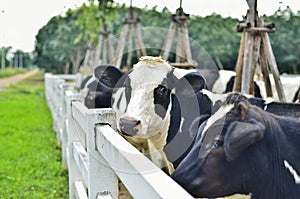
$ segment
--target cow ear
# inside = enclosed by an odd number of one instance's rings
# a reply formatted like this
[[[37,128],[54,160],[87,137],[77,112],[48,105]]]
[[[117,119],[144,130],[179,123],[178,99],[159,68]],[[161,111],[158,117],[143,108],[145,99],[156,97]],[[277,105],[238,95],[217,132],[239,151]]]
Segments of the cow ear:
[[[121,77],[122,77],[123,73],[123,72],[118,69],[117,67],[109,65],[100,65],[94,69],[94,75],[97,80],[103,84],[111,88],[115,88],[114,87]]]
[[[248,121],[250,122],[245,122],[235,121],[230,124],[226,132],[224,142],[224,148],[226,159],[229,161],[233,160],[238,157],[241,152],[250,146],[261,140],[263,138],[265,130],[265,126],[260,122],[256,120],[252,119]]]
[[[179,80],[176,85],[176,94],[188,95],[196,93],[203,89],[207,89],[207,86],[206,81],[204,78],[204,77],[197,73],[188,73],[188,74],[184,76],[180,79]]]

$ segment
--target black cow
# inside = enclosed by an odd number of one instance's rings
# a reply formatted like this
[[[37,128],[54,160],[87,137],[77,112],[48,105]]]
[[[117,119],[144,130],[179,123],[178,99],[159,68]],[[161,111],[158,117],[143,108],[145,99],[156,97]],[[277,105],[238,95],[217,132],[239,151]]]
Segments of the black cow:
[[[224,92],[224,93],[228,93],[232,92],[235,80],[235,76],[232,76],[228,82],[227,82],[225,91]],[[256,82],[254,82],[254,97],[261,98],[262,98],[261,94],[260,89]]]
[[[256,106],[268,112],[281,116],[291,117],[299,119],[300,117],[300,104],[276,102],[273,101],[269,102],[263,99],[237,93],[223,94],[216,94],[204,89],[200,89],[196,91],[193,91],[196,99],[197,99],[197,103],[192,103],[189,99],[188,88],[185,88],[185,93],[180,90],[176,90],[175,97],[171,111],[171,122],[169,132],[168,131],[167,143],[164,149],[168,159],[172,162],[175,169],[178,165],[191,149],[195,136],[200,125],[204,122],[214,113],[219,109],[222,103],[234,103],[242,101],[246,101],[251,104]],[[176,96],[178,96],[180,100],[180,106],[178,103]]]
[[[177,82],[177,83],[174,95],[172,95],[172,105],[170,113],[171,116],[169,129],[167,137],[167,143],[164,147],[164,151],[169,161],[173,163],[175,169],[178,165],[190,150],[193,144],[194,139],[196,135],[197,130],[201,123],[210,117],[213,112],[215,112],[221,104],[226,98],[227,95],[221,94],[215,94],[207,90],[206,84],[203,78],[197,74],[190,74],[186,75],[184,79]],[[183,83],[182,81],[186,81],[187,80],[190,84]],[[191,84],[193,87],[186,86]],[[195,118],[199,118],[196,121]]]
[[[123,74],[124,73],[114,66],[108,65],[101,65],[97,67],[96,67],[92,76],[89,76],[84,79],[81,85],[81,92],[85,94],[85,105],[89,108],[107,108],[111,107],[111,99],[113,90],[116,84],[122,76]]]
[[[289,117],[278,116],[267,112],[256,106],[252,105],[246,101],[237,101],[228,104],[228,100],[223,106],[205,122],[200,126],[193,148],[180,164],[171,177],[195,197],[217,197],[231,195],[236,193],[251,194],[252,198],[259,199],[271,198],[274,199],[296,199],[300,197],[300,145],[300,124],[299,120]]]

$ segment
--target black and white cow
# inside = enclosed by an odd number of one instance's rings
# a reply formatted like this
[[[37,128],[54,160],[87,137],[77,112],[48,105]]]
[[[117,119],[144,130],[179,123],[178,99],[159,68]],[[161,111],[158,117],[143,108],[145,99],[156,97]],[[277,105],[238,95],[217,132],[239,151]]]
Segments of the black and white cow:
[[[193,107],[189,104],[191,104],[188,99],[188,95],[181,96],[179,91],[175,96],[179,95],[181,100],[180,105],[181,107],[191,106],[189,108],[182,108],[180,109],[176,108],[176,101],[172,104],[175,104],[175,114],[174,119],[171,119],[171,125],[169,125],[175,129],[170,129],[167,139],[167,143],[164,149],[168,159],[172,162],[175,169],[178,165],[191,149],[196,134],[200,125],[204,122],[213,114],[219,109],[221,104],[227,100],[227,103],[233,103],[241,101],[246,101],[251,104],[256,106],[266,111],[280,116],[291,117],[298,119],[300,119],[300,104],[290,103],[276,102],[270,99],[266,99],[266,100],[248,95],[244,95],[239,93],[215,94],[205,89],[203,89],[195,92],[200,112],[195,112],[195,102]],[[184,110],[180,112],[177,110]],[[171,117],[172,115],[172,109],[171,111]],[[189,118],[186,121],[185,118]],[[185,122],[182,125],[181,122]]]
[[[208,120],[203,123],[199,129],[194,145],[192,149],[179,165],[171,177],[181,185],[195,197],[215,197],[226,196],[238,193],[247,194],[251,194],[253,198],[257,199],[272,198],[276,199],[287,198],[295,199],[300,197],[300,155],[299,151],[300,133],[300,124],[299,120],[291,117],[284,117],[269,113],[258,107],[250,104],[247,100],[240,101],[235,99],[228,98],[230,102],[226,101]]]
[[[235,76],[236,75],[232,76],[229,80],[226,85],[226,89],[225,89],[224,93],[229,93],[233,91],[234,84],[235,80]],[[258,85],[254,80],[254,97],[261,98],[262,98],[262,97],[259,86]]]
[[[182,118],[181,112],[189,112],[190,116],[194,116],[199,115],[199,107],[195,93],[199,90],[207,87],[204,79],[196,70],[188,71],[174,68],[164,60],[159,57],[153,57],[147,56],[141,58],[139,62],[127,73],[120,79],[113,94],[112,108],[117,114],[117,125],[120,132],[135,146],[146,153],[150,153],[149,155],[156,164],[162,167],[168,167],[168,172],[172,173],[173,167],[166,158],[163,148],[165,146],[168,133],[183,128],[183,120],[188,121],[193,120],[193,117],[187,118]],[[189,104],[182,100],[181,96],[184,96],[186,100],[189,100]],[[177,95],[175,95],[177,89]]]
[[[107,108],[111,107],[111,98],[113,90],[116,84],[123,75],[124,73],[118,69],[114,66],[108,65],[100,65],[94,69],[94,71],[93,75],[86,77],[82,82],[80,88],[80,92],[84,94],[85,98],[85,105],[89,108]]]
[[[166,145],[164,147],[164,151],[169,161],[171,161],[175,169],[181,161],[186,155],[190,150],[193,144],[196,134],[197,130],[201,123],[210,117],[220,106],[222,102],[226,100],[227,94],[216,94],[206,89],[205,83],[204,81],[201,88],[200,85],[197,89],[189,88],[188,84],[183,84],[181,80],[179,80],[176,87],[172,100],[172,106],[170,114],[171,115],[170,126],[168,133]],[[183,81],[189,80],[190,84],[196,87],[197,83],[190,80],[193,74],[189,74],[184,77]],[[201,77],[197,77],[197,79],[201,79]]]

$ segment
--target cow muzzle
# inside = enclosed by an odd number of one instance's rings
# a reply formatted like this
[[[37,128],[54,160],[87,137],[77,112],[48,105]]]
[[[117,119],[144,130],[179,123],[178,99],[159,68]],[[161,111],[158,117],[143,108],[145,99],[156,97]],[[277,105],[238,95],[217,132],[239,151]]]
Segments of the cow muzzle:
[[[128,136],[133,136],[137,135],[137,134],[141,128],[141,122],[140,120],[136,120],[132,118],[120,118],[119,125],[121,133]]]

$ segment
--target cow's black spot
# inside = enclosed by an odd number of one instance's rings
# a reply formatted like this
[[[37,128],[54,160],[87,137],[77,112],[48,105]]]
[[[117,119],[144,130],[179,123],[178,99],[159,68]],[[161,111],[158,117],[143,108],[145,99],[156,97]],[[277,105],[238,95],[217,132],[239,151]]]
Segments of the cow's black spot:
[[[163,85],[158,85],[154,90],[154,105],[155,113],[159,115],[162,119],[163,118],[166,116],[166,112],[170,103],[170,96],[171,90],[165,86]]]
[[[174,69],[171,69],[173,70],[168,73],[167,74],[166,78],[163,79],[161,85],[164,85],[170,89],[173,89],[175,87],[176,83],[178,80],[178,78],[174,75],[173,71],[174,73]]]
[[[127,106],[131,98],[132,89],[131,85],[131,81],[129,77],[124,81],[125,92],[125,96],[127,104]]]

